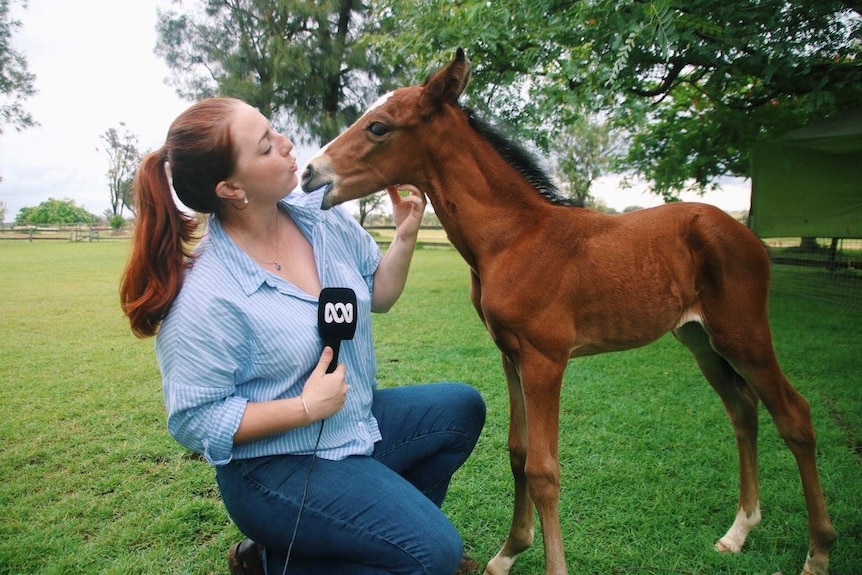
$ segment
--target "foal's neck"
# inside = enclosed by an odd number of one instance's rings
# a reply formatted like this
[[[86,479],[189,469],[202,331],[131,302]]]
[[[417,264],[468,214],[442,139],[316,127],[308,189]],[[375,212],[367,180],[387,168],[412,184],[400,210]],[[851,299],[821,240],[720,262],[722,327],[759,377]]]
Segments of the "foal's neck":
[[[513,167],[497,156],[491,161],[484,161],[475,154],[447,162],[443,161],[435,165],[435,176],[428,187],[428,195],[434,209],[451,242],[473,269],[477,271],[480,260],[498,253],[518,242],[519,238],[542,224],[546,217],[555,207]]]

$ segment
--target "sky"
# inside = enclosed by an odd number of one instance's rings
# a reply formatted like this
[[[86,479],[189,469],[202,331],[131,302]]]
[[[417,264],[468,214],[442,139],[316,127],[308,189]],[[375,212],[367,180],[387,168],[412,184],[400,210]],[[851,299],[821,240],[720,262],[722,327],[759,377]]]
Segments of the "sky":
[[[49,198],[70,199],[99,216],[110,206],[107,178],[108,158],[101,148],[101,135],[123,122],[130,132],[138,136],[141,151],[161,147],[171,121],[190,104],[180,99],[165,81],[169,69],[153,51],[156,41],[156,6],[167,7],[168,1],[146,0],[29,0],[25,10],[13,3],[14,13],[23,24],[13,38],[16,49],[24,53],[31,73],[36,75],[35,86],[39,94],[26,100],[25,107],[41,126],[18,132],[6,125],[0,138],[0,199],[7,204],[6,221],[13,221],[21,207],[33,207]]]
[[[156,9],[169,7],[169,0],[29,0],[26,10],[13,3],[13,15],[23,22],[11,42],[25,56],[39,93],[25,101],[25,107],[40,125],[18,133],[8,125],[0,136],[0,200],[7,205],[6,222],[13,221],[21,208],[36,206],[49,198],[71,199],[92,213],[102,215],[110,206],[107,178],[108,160],[99,137],[111,128],[120,128],[120,122],[138,138],[141,151],[160,148],[172,120],[191,104],[179,98],[165,80],[170,75],[166,64],[153,52],[156,42]],[[626,190],[620,189],[617,178],[609,176],[594,183],[593,194],[618,211],[634,205],[645,207],[661,204],[661,199],[646,192],[643,185]],[[747,180],[727,179],[720,191],[702,197],[684,196],[686,200],[706,201],[729,211],[741,211],[749,208],[750,186]],[[311,157],[313,149],[298,153],[300,165]]]

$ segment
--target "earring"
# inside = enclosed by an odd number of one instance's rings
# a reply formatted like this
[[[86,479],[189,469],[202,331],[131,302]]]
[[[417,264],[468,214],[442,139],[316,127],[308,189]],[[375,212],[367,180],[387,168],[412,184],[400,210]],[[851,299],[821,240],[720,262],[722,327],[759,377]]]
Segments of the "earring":
[[[246,209],[249,203],[248,197],[244,195],[241,200],[228,200],[229,204],[237,211],[242,211]],[[234,202],[240,201],[243,203],[240,205],[238,205]]]

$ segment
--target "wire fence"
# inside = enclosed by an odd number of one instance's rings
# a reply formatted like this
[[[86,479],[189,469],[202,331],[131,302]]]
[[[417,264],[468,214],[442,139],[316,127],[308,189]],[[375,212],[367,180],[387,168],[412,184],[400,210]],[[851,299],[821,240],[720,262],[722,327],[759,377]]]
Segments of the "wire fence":
[[[772,274],[772,290],[779,291],[829,303],[859,311],[862,310],[862,239],[834,238],[800,238],[768,238],[763,240],[768,247],[773,265]]]

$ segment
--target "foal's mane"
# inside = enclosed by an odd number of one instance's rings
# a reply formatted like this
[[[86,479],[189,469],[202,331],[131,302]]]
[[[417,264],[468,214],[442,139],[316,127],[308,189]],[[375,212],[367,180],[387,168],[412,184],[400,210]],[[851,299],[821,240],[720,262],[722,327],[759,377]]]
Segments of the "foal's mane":
[[[477,116],[473,110],[467,107],[463,107],[470,125],[485,139],[486,139],[501,156],[505,160],[532,184],[541,195],[553,204],[582,207],[583,203],[579,200],[563,196],[541,165],[536,156],[504,135],[501,131]]]

